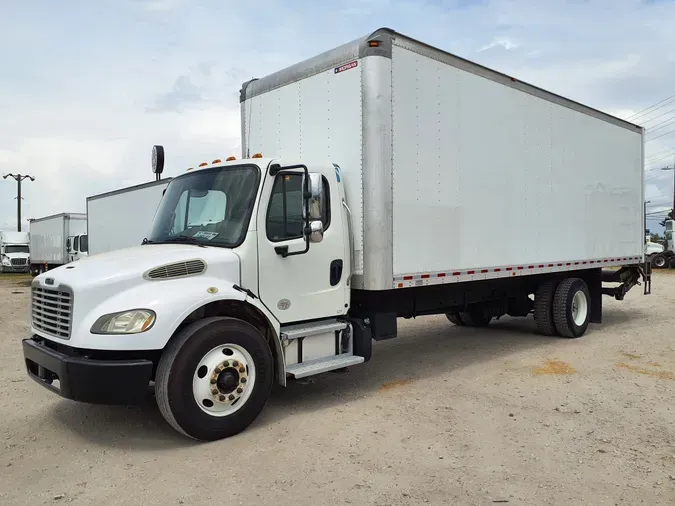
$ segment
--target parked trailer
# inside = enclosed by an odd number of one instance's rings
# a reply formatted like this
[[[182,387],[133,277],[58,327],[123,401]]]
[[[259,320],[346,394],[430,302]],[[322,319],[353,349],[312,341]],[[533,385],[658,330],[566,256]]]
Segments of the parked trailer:
[[[87,232],[89,240],[89,256],[141,244],[151,227],[153,218],[164,191],[170,180],[170,178],[125,188],[93,196],[87,198]]]
[[[81,213],[61,213],[40,218],[29,220],[30,248],[30,268],[32,273],[36,275],[86,257],[88,249],[86,230],[86,215]]]
[[[7,272],[17,272],[24,273],[29,271],[29,236],[28,232],[6,231],[0,231],[0,273]]]
[[[644,263],[642,128],[472,63],[392,31],[383,30],[241,87],[243,160],[205,162],[170,181],[145,245],[94,256],[71,270],[61,269],[35,279],[33,293],[56,293],[73,312],[58,313],[64,328],[31,326],[32,337],[22,341],[29,375],[48,388],[57,376],[60,396],[87,402],[127,403],[141,400],[151,380],[161,413],[176,430],[198,440],[213,440],[242,432],[263,409],[272,385],[370,361],[373,341],[397,337],[397,319],[439,314],[462,326],[484,326],[505,315],[524,317],[533,313],[540,333],[570,338],[582,337],[590,322],[602,322],[602,293],[619,299],[642,278],[649,294],[650,270]],[[484,247],[486,224],[496,247]]]

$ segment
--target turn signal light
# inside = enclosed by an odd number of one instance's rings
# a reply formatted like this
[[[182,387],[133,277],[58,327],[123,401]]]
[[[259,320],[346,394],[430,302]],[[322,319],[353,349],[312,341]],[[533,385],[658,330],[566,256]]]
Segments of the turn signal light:
[[[264,156],[260,153],[257,153],[253,155],[252,158],[261,158]]]
[[[236,157],[234,156],[230,156],[225,160],[227,161],[231,161],[236,160]]]
[[[212,161],[212,164],[221,163],[223,162],[219,159],[216,159]]]
[[[204,167],[208,165],[208,163],[207,162],[203,162],[199,164],[199,167]]]
[[[379,47],[380,45],[380,41],[369,41],[368,43],[369,47]]]

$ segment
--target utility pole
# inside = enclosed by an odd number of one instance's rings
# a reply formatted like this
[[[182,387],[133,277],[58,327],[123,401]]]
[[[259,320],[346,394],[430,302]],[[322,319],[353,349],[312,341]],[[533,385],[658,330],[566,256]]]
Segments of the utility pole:
[[[17,231],[21,233],[21,203],[22,199],[21,192],[21,184],[24,179],[30,179],[31,181],[35,181],[34,177],[30,175],[12,174],[11,173],[3,175],[3,179],[8,179],[6,178],[11,177],[16,180],[17,184]]]

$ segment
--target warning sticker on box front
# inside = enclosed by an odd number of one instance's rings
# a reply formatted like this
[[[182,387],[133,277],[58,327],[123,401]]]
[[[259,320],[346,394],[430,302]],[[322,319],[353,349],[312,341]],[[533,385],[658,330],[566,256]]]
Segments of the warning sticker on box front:
[[[357,67],[358,63],[358,61],[353,61],[351,62],[350,62],[335,68],[334,71],[335,74],[343,72]]]

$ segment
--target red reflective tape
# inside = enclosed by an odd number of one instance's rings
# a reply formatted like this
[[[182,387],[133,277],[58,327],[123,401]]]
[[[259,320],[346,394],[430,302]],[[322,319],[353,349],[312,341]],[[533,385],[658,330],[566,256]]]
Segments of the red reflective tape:
[[[426,279],[430,277],[429,274],[425,274],[421,275],[422,280],[423,279]]]
[[[544,267],[543,263],[542,265],[539,265],[538,268],[544,268]]]
[[[564,265],[562,263],[558,263],[557,266],[560,267]]]
[[[590,261],[590,264],[594,264],[596,262],[594,261]]]
[[[574,265],[579,265],[579,262],[574,262]]]
[[[565,266],[569,266],[572,264],[569,262],[565,264],[567,265]]]
[[[407,280],[412,280],[413,278],[413,276],[404,276],[404,278],[402,279]]]
[[[528,269],[533,269],[534,267],[535,266],[532,265],[528,266]]]
[[[453,272],[452,275],[455,276],[459,276],[462,274],[459,272]]]
[[[500,268],[496,268],[495,270],[494,268],[494,272],[500,272],[501,270]]]
[[[513,269],[512,267],[508,267],[504,270],[508,271],[512,271]]]
[[[548,264],[549,269],[550,268],[555,266],[552,264]]]
[[[522,266],[518,266],[517,268],[518,270],[522,270],[525,268]]]
[[[445,277],[446,275],[446,273],[438,273],[437,276],[440,277]]]
[[[483,269],[482,268],[481,273],[487,273],[488,271],[488,269]]]
[[[473,270],[469,270],[471,271],[467,271],[467,274],[471,275],[476,273],[475,272],[474,270]]]

